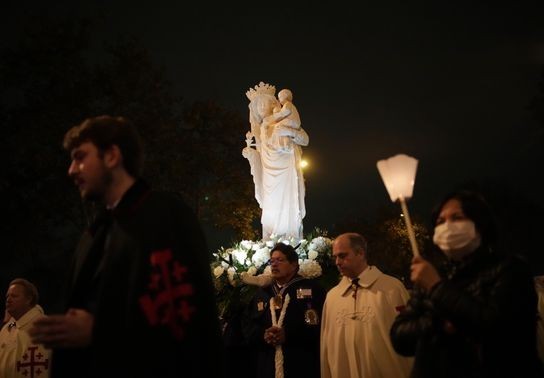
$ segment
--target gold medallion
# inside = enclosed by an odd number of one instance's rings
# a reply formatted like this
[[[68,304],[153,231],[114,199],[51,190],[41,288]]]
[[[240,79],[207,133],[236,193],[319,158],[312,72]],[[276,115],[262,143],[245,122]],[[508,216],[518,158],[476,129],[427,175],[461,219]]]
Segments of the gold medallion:
[[[281,295],[282,294],[275,295],[273,299],[274,307],[276,310],[280,310],[282,308],[283,304],[283,299]]]
[[[305,311],[304,318],[306,324],[311,325],[318,325],[319,323],[319,317],[318,312],[311,308]]]
[[[298,288],[296,292],[297,298],[298,299],[312,298],[312,289],[310,288]]]

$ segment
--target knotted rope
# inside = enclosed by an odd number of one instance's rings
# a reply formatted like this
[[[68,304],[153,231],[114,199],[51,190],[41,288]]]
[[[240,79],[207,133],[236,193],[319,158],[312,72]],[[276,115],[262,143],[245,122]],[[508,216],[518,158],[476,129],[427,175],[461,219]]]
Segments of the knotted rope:
[[[279,319],[277,321],[276,314],[274,303],[274,298],[270,298],[270,308],[273,326],[282,327],[283,322],[288,304],[289,304],[290,298],[289,294],[287,294],[283,305],[281,310]],[[275,378],[284,378],[283,362],[284,362],[283,356],[282,345],[275,345]]]

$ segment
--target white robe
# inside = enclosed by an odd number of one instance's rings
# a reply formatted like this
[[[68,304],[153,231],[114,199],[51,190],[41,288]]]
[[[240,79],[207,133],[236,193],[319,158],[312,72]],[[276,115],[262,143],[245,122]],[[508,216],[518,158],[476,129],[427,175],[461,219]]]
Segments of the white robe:
[[[397,378],[408,377],[412,367],[413,359],[400,356],[394,350],[391,343],[389,334],[391,326],[396,316],[408,301],[409,295],[402,283],[395,278],[384,274],[376,267],[370,266],[359,275],[359,286],[355,299],[350,279],[343,277],[339,284],[328,292],[322,314],[321,341],[321,378],[328,378]]]
[[[11,318],[9,320],[0,331],[0,378],[25,378],[34,377],[45,378],[49,377],[49,373],[51,361],[51,351],[45,348],[41,345],[32,344],[28,331],[31,327],[33,322],[44,314],[41,306],[36,305],[18,320]]]
[[[305,192],[303,176],[300,164],[302,152],[300,146],[292,142],[293,146],[290,152],[283,151],[279,146],[269,142],[265,138],[261,137],[263,141],[261,148],[262,176],[262,214],[261,221],[263,228],[263,238],[268,237],[272,234],[294,237],[298,239],[302,238],[302,220],[305,215],[304,196]],[[308,138],[304,130],[300,129],[295,131],[301,135],[301,139],[307,144]]]

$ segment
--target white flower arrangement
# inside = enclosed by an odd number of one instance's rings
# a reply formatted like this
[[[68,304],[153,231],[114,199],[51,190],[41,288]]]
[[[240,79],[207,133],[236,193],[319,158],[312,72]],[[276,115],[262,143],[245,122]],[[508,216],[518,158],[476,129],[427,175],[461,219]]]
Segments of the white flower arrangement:
[[[326,233],[317,228],[303,240],[298,240],[277,235],[273,235],[269,238],[257,241],[243,240],[226,249],[222,247],[213,255],[214,259],[211,265],[218,303],[221,316],[225,313],[233,302],[245,302],[252,294],[255,288],[244,284],[252,281],[257,286],[259,281],[266,280],[265,276],[270,275],[270,267],[268,263],[270,256],[271,250],[276,243],[283,243],[294,246],[299,256],[299,274],[307,278],[321,278],[325,272],[334,268],[335,278],[337,274],[336,268],[332,262],[332,240],[328,238]],[[256,277],[249,280],[243,280],[243,276]]]

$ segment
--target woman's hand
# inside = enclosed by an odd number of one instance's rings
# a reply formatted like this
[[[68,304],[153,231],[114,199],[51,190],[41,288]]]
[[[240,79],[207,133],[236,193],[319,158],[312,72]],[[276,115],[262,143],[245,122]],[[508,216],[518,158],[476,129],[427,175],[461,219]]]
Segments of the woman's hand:
[[[441,281],[441,278],[434,266],[427,261],[423,258],[419,256],[415,256],[412,260],[411,271],[411,279],[413,283],[428,292],[439,282]]]

